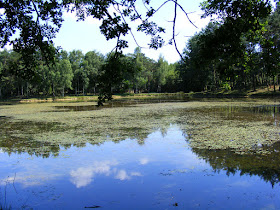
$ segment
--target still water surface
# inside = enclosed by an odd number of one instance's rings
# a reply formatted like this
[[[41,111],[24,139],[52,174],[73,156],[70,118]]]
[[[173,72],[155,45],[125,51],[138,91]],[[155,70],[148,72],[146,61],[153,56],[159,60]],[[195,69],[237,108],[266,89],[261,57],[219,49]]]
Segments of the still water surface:
[[[280,170],[280,164],[272,162],[279,159],[279,146],[273,145],[275,149],[270,155],[264,156],[255,154],[241,155],[225,150],[204,150],[191,148],[188,142],[188,134],[182,131],[178,125],[172,123],[166,131],[158,130],[148,135],[144,142],[140,142],[135,139],[128,139],[117,142],[108,141],[101,144],[87,144],[80,147],[73,146],[65,148],[61,146],[58,155],[45,158],[25,153],[7,153],[0,149],[0,205],[17,209],[79,209],[90,208],[113,209],[280,209],[280,188],[279,184]],[[260,109],[252,108],[251,113],[258,112],[267,117],[274,119],[279,111],[279,107],[261,107]],[[247,108],[244,112],[248,112]]]

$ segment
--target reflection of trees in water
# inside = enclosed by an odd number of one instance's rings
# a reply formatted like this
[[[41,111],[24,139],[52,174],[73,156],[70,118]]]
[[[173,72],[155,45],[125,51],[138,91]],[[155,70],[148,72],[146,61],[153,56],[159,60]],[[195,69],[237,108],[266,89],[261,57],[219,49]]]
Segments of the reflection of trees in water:
[[[59,145],[54,145],[49,143],[45,143],[33,141],[32,140],[19,138],[11,137],[11,138],[3,140],[0,141],[0,147],[2,151],[10,155],[14,153],[18,154],[27,153],[31,156],[36,155],[34,156],[40,157],[47,158],[51,156],[58,156],[60,149]]]
[[[51,142],[37,141],[32,138],[32,134],[36,134],[36,132],[45,132],[50,130],[48,126],[48,129],[44,128],[38,129],[38,125],[26,122],[26,127],[23,126],[23,122],[18,123],[12,123],[8,125],[9,129],[1,127],[2,134],[0,137],[0,150],[10,155],[13,153],[18,154],[27,153],[31,156],[34,155],[38,157],[48,158],[51,156],[58,156],[61,148],[68,149],[72,147],[86,147],[87,142],[93,145],[102,145],[106,141],[112,141],[118,143],[126,139],[136,139],[139,145],[144,145],[145,140],[152,131],[150,131],[139,129],[133,129],[135,128],[124,130],[114,130],[107,136],[102,133],[99,134],[102,141],[97,140],[93,137],[89,137],[86,142],[67,143],[57,142],[59,143]],[[18,137],[14,135],[17,133],[23,132],[25,135],[28,130],[30,131],[30,138],[26,138],[26,136]],[[165,127],[164,130],[168,130]],[[75,137],[73,135],[73,140]]]
[[[38,141],[32,139],[32,137],[28,138],[18,137],[13,136],[14,132],[19,131],[23,132],[16,127],[10,126],[13,131],[9,134],[6,133],[2,139],[0,136],[0,147],[2,151],[7,153],[10,155],[14,153],[18,154],[27,153],[32,156],[33,155],[39,157],[48,158],[51,156],[58,156],[61,148],[68,149],[74,146],[77,147],[86,147],[87,142],[92,145],[101,145],[107,141],[112,141],[116,143],[120,143],[122,141],[126,139],[135,139],[140,146],[145,144],[145,139],[147,139],[149,134],[150,134],[156,130],[160,131],[163,137],[167,135],[167,132],[170,125],[162,125],[152,130],[148,130],[136,128],[137,127],[123,130],[112,130],[112,132],[106,136],[103,132],[99,134],[102,140],[98,140],[93,137],[89,137],[86,142],[68,143],[61,143]],[[36,129],[32,130],[32,125],[28,125],[31,132],[36,132]],[[42,128],[40,132],[47,131]],[[75,137],[73,135],[73,140]]]
[[[280,165],[279,167],[280,158],[279,154],[280,144],[275,144],[269,148],[271,153],[267,155],[253,154],[249,154],[243,155],[237,154],[228,150],[209,150],[197,149],[193,148],[192,151],[207,162],[212,167],[215,172],[219,172],[221,170],[225,170],[228,176],[233,175],[240,173],[240,176],[245,175],[251,175],[249,176],[257,175],[265,181],[271,183],[272,187],[280,181]]]
[[[62,144],[64,145],[53,143],[36,141],[29,139],[11,137],[11,138],[3,140],[0,140],[0,146],[1,150],[9,155],[13,154],[11,153],[20,154],[27,153],[31,156],[35,155],[35,156],[39,157],[48,158],[52,156],[56,157],[58,156],[61,149],[61,148],[68,149],[74,146],[77,147],[85,147],[87,143],[71,144]]]
[[[40,156],[46,158],[50,156],[50,154],[57,156],[60,148],[56,145],[47,144],[40,142],[33,141],[31,135],[39,132],[52,130],[57,125],[53,123],[39,123],[18,121],[14,122],[6,118],[0,120],[0,147],[2,151],[7,153],[10,155],[13,153],[19,153],[17,154],[27,153],[30,155]],[[29,138],[24,138],[20,137],[23,133],[28,134]]]
[[[207,115],[211,114],[212,116],[216,116],[221,117],[226,120],[236,120],[250,122],[261,121],[265,121],[263,120],[274,122],[278,122],[280,117],[280,106],[278,105],[265,105],[261,106],[244,107],[240,106],[227,106],[215,107],[204,109],[199,108],[191,110],[194,112]]]

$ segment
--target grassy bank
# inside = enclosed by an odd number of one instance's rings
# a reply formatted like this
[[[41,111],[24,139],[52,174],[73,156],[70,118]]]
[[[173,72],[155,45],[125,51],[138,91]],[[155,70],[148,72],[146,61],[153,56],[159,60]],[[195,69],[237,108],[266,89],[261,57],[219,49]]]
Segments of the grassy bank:
[[[132,93],[118,94],[113,95],[113,99],[119,100],[134,99],[144,100],[155,99],[183,99],[181,100],[208,98],[280,98],[279,86],[277,86],[275,93],[272,87],[268,88],[266,87],[260,88],[255,91],[251,90],[217,91],[190,92],[188,93],[181,92],[173,93],[140,93],[136,94]],[[34,103],[57,102],[98,102],[98,96],[94,95],[87,95],[85,96],[77,96],[55,97],[28,98],[23,99],[21,98],[12,98],[5,100],[0,100],[0,104],[13,103]]]

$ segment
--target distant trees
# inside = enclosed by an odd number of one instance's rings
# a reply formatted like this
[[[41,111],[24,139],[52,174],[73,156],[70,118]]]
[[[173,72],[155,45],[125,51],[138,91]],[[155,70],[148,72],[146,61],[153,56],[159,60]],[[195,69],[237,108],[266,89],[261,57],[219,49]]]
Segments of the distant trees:
[[[72,0],[38,0],[27,1],[10,0],[8,1],[0,1],[0,46],[3,47],[9,44],[13,44],[14,51],[21,55],[21,64],[24,68],[26,72],[33,73],[34,68],[38,68],[37,57],[38,51],[41,55],[43,61],[49,64],[54,64],[57,52],[53,47],[52,42],[63,23],[63,12],[68,11],[75,12],[78,20],[84,20],[88,17],[97,19],[101,22],[100,31],[107,40],[116,39],[116,52],[120,53],[124,48],[128,47],[128,43],[124,37],[130,33],[135,37],[131,29],[136,28],[138,32],[142,32],[151,38],[148,44],[150,48],[157,49],[163,46],[167,43],[173,44],[178,52],[184,58],[177,48],[176,39],[176,23],[178,19],[177,14],[180,11],[184,13],[186,20],[193,24],[186,10],[180,2],[176,0],[167,0],[161,1],[145,0],[141,1],[131,0],[112,1],[112,0],[93,1],[83,0],[76,1]],[[267,17],[271,11],[271,6],[270,1],[266,0],[206,0],[200,5],[205,12],[205,16],[209,16],[214,15],[218,17],[221,24],[208,44],[215,43],[216,39],[216,48],[220,53],[231,54],[238,53],[241,42],[241,37],[245,34],[251,33],[252,34],[259,30],[262,26],[261,20]],[[161,26],[162,22],[154,22],[153,15],[160,13],[162,7],[173,6],[173,17],[171,28],[166,29]],[[86,80],[85,72],[79,70],[69,57],[74,73],[74,81],[73,85],[76,92],[84,92],[89,81]],[[172,33],[171,37],[165,39],[162,35],[166,30],[170,30]]]
[[[128,92],[132,93],[151,92],[173,92],[178,89],[176,83],[180,79],[176,69],[176,65],[170,64],[161,56],[157,62],[147,57],[142,53],[140,48],[136,48],[134,53],[126,55],[110,53],[105,56],[95,51],[88,52],[84,55],[80,50],[75,50],[68,52],[62,50],[57,54],[54,64],[46,63],[38,52],[37,60],[38,66],[33,69],[34,74],[30,77],[21,70],[21,56],[17,52],[4,50],[0,52],[0,97],[21,96],[21,97],[34,96],[64,96],[65,94],[86,95],[87,93],[96,94],[110,98],[113,93],[124,93]]]
[[[280,37],[279,33],[280,29],[280,11],[279,6],[267,17],[270,10],[263,2],[259,1],[259,7],[256,7],[257,18],[256,22],[252,22],[250,15],[253,15],[247,11],[246,6],[251,5],[252,1],[235,1],[231,4],[237,4],[238,10],[233,10],[234,7],[230,7],[218,1],[214,1],[217,5],[213,8],[207,4],[205,5],[206,14],[215,14],[216,8],[219,12],[222,7],[225,13],[221,14],[221,21],[210,22],[206,28],[189,39],[187,46],[184,52],[184,58],[180,61],[177,69],[180,73],[182,91],[194,91],[228,89],[236,90],[245,89],[256,89],[256,87],[265,85],[269,86],[273,85],[276,91],[275,86],[278,81],[280,62],[280,53],[279,49]]]
[[[48,62],[38,49],[34,55],[36,65],[26,68],[22,54],[12,51],[4,50],[0,52],[0,97],[42,95],[64,96],[65,94],[84,95],[88,93],[99,94],[101,98],[111,98],[112,94],[119,93],[166,92],[190,91],[255,89],[259,86],[274,86],[274,91],[279,81],[280,69],[280,9],[279,5],[267,18],[268,7],[259,1],[260,5],[255,12],[261,17],[254,19],[258,22],[249,25],[240,19],[242,13],[246,20],[253,21],[247,14],[247,7],[251,5],[253,1],[232,1],[239,10],[234,10],[226,5],[223,9],[219,1],[207,1],[212,3],[203,5],[207,14],[216,14],[217,11],[224,10],[217,21],[210,22],[207,27],[189,39],[180,61],[171,65],[161,56],[156,61],[145,56],[139,47],[131,54],[124,55],[117,51],[104,55],[92,50],[84,54],[79,49],[68,52],[61,50],[56,55],[53,62]],[[52,51],[59,51],[52,46]],[[250,27],[250,30],[245,30],[244,27]],[[230,36],[233,29],[233,37]]]

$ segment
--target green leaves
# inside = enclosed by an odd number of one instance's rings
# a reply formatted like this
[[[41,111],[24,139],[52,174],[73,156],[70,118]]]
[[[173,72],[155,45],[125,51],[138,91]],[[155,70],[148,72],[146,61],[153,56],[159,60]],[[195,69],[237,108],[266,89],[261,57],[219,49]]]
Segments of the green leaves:
[[[261,20],[265,18],[270,14],[271,10],[271,6],[268,1],[256,0],[207,0],[202,5],[202,9],[205,11],[204,16],[209,16],[215,15],[219,17],[220,21],[220,25],[215,31],[211,39],[209,36],[209,41],[213,43],[215,41],[219,48],[224,48],[231,54],[232,54],[238,51],[240,47],[242,37],[245,36],[248,38],[253,38],[252,34],[258,31],[263,29],[263,25]],[[225,45],[229,46],[231,48],[226,49]]]
[[[4,10],[4,14],[1,14],[0,25],[1,32],[0,33],[0,43],[2,47],[9,43],[13,44],[15,51],[21,53],[26,68],[31,70],[36,64],[34,56],[38,50],[40,50],[45,60],[52,62],[54,57],[55,51],[49,46],[53,43],[51,41],[55,36],[61,26],[62,20],[62,5],[54,0],[50,1],[39,0],[37,1],[18,1],[12,0],[10,1],[1,1],[0,8]],[[19,36],[12,36],[17,32],[19,32]]]

